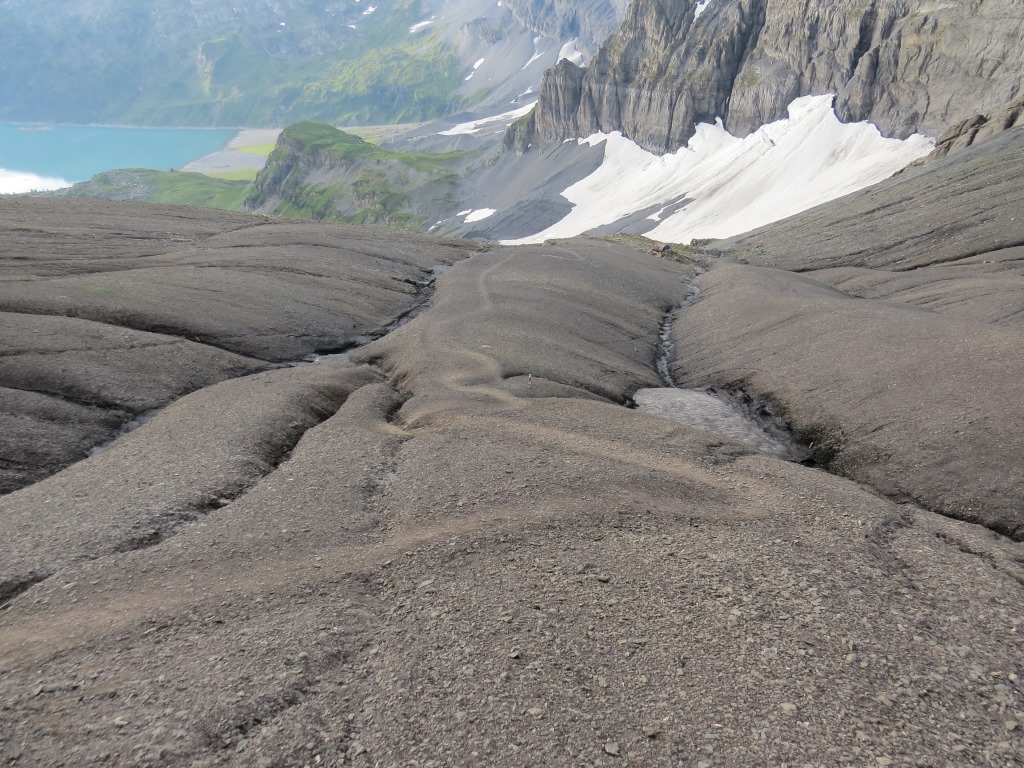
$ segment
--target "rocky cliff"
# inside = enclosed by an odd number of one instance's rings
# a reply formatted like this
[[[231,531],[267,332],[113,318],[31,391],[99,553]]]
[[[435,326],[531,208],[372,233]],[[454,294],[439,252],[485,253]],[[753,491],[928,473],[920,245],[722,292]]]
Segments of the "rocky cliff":
[[[836,111],[844,121],[872,121],[888,136],[903,138],[917,131],[936,136],[970,116],[1000,111],[1021,92],[1024,67],[1024,20],[1018,0],[951,2],[940,0],[838,0],[832,3],[803,0],[716,0],[667,3],[660,0],[634,0],[619,31],[602,46],[590,67],[583,69],[564,61],[546,74],[536,112],[511,129],[505,144],[521,152],[532,144],[619,130],[650,151],[671,151],[687,143],[697,123],[722,118],[728,131],[743,136],[765,123],[784,117],[788,103],[800,95],[836,93]]]

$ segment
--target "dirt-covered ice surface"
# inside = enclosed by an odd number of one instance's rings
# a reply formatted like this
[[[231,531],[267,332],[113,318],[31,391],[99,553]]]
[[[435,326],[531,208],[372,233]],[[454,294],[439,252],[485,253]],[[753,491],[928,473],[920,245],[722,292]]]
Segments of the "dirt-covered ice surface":
[[[106,451],[5,499],[1,557],[23,580],[0,612],[0,758],[15,765],[288,766],[490,765],[1015,765],[1024,753],[1024,546],[982,528],[890,501],[846,479],[763,455],[731,439],[625,408],[639,389],[658,387],[659,323],[685,297],[692,270],[605,241],[577,241],[472,254],[440,276],[430,309],[381,339],[338,359],[226,381],[183,398]],[[719,289],[713,289],[680,317],[701,321]],[[675,344],[682,354],[694,338],[683,334]]]

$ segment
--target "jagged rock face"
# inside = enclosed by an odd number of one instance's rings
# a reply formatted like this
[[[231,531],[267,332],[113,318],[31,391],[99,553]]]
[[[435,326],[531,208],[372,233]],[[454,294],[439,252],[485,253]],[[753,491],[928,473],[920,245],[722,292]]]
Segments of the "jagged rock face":
[[[937,136],[953,124],[979,113],[990,113],[1003,107],[1021,91],[1024,66],[1024,19],[1017,0],[951,2],[940,0],[711,0],[698,16],[694,1],[634,0],[619,31],[604,45],[586,71],[564,62],[546,74],[535,117],[513,128],[506,143],[521,152],[532,142],[555,142],[596,132],[619,130],[650,151],[669,151],[686,144],[698,122],[723,118],[728,131],[744,136],[762,125],[785,116],[787,104],[800,95],[836,92],[836,111],[844,121],[870,120],[886,135],[903,138],[917,131]]]

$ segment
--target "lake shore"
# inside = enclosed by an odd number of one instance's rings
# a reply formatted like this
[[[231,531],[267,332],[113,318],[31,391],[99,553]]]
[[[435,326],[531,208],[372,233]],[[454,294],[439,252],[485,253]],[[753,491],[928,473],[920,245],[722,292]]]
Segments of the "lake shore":
[[[182,167],[183,171],[203,173],[227,173],[244,170],[258,170],[263,168],[267,156],[240,151],[244,148],[275,143],[282,129],[260,129],[242,129],[228,143],[224,148],[193,161]]]

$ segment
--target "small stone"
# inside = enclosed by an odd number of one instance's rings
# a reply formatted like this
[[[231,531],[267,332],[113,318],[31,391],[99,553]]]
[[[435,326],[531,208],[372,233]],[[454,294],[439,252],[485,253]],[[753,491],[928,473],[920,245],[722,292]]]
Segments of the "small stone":
[[[779,705],[783,711],[789,714],[795,713],[798,707],[794,704],[789,702],[784,702]]]
[[[894,760],[888,757],[880,756],[882,757],[876,757],[876,761],[877,765],[885,767],[885,766],[889,766],[893,764]]]
[[[544,710],[539,707],[532,707],[527,710],[527,714],[535,717],[539,717],[544,714]]]
[[[1014,731],[1018,729],[1020,725],[1019,721],[1013,720],[1009,720],[1004,722],[1004,728],[1008,731]]]
[[[602,583],[610,583],[611,577],[605,574],[598,574],[595,578]]]
[[[115,726],[119,727],[123,727],[129,724],[130,721],[125,717],[121,716],[116,718],[112,721]]]
[[[643,727],[643,732],[646,737],[650,739],[656,738],[660,733],[660,731],[657,727],[648,725]]]
[[[614,756],[619,756],[620,750],[618,743],[614,742],[609,742],[604,745],[604,751],[608,754]]]
[[[521,654],[519,650],[517,649],[513,649],[509,654],[509,658],[514,659],[519,659],[521,658]]]

